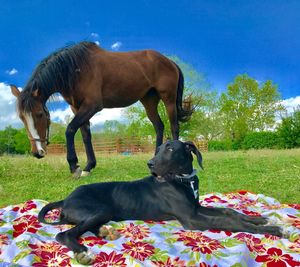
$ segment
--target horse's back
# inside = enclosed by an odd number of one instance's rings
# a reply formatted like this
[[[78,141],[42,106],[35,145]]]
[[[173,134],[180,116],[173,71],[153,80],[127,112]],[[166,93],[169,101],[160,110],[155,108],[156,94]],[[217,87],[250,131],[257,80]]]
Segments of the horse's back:
[[[177,87],[178,75],[176,65],[170,60],[158,52],[153,50],[144,50],[128,52],[113,52],[100,49],[93,57],[94,63],[93,69],[96,85],[100,90],[102,100],[103,100],[103,108],[120,107],[124,107],[132,104],[144,97],[151,88],[157,88],[159,84],[172,84],[172,87]]]

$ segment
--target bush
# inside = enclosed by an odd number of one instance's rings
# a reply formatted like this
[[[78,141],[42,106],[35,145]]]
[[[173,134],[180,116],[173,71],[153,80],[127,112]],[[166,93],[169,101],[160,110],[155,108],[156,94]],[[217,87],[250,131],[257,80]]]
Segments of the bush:
[[[209,141],[208,142],[208,150],[211,151],[225,151],[232,150],[233,148],[233,144],[231,140],[211,140]]]
[[[280,139],[281,146],[285,148],[291,148],[300,147],[300,110],[296,110],[292,115],[288,117],[283,119],[281,125],[277,128],[278,135]]]
[[[279,146],[279,141],[278,134],[275,132],[265,131],[263,132],[254,132],[246,134],[245,138],[244,139],[241,143],[241,148],[246,149],[254,149],[273,148],[278,148]]]

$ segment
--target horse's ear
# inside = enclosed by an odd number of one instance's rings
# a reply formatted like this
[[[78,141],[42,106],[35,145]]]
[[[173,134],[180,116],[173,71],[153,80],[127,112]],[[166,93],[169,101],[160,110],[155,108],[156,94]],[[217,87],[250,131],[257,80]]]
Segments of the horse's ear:
[[[39,96],[39,89],[35,89],[32,93],[32,96],[35,97]]]
[[[19,97],[20,93],[20,92],[16,86],[14,85],[10,85],[11,90],[12,94],[16,97]]]
[[[200,152],[197,148],[193,142],[186,142],[184,143],[186,147],[186,149],[190,152],[192,152],[197,156],[197,160],[199,165],[202,169],[204,169],[202,163],[202,156]]]

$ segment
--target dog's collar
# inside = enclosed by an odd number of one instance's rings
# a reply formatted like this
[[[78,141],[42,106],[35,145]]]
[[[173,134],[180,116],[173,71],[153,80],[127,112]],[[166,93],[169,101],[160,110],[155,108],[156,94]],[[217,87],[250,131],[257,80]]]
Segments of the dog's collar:
[[[190,174],[175,175],[176,180],[178,180],[182,183],[184,183],[188,182],[191,189],[192,189],[194,196],[195,199],[198,200],[199,196],[198,188],[195,188],[195,176],[198,179],[196,175],[197,171],[196,169],[193,169],[193,172]],[[197,182],[196,184],[198,184]]]
[[[196,177],[197,171],[198,170],[194,169],[193,170],[191,174],[187,174],[175,175],[176,180],[177,179],[184,180],[188,180],[194,177],[195,175]]]

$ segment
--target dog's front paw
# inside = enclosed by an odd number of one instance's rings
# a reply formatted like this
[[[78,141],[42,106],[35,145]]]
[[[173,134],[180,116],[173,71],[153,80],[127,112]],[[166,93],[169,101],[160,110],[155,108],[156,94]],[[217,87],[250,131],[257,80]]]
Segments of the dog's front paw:
[[[99,236],[104,238],[108,240],[115,240],[121,237],[120,233],[111,226],[102,226],[99,231]]]
[[[94,258],[95,259],[93,254],[88,251],[89,252],[84,251],[83,252],[77,253],[75,253],[75,258],[77,261],[79,263],[83,265],[90,265],[94,262]]]

